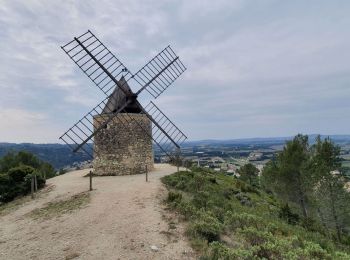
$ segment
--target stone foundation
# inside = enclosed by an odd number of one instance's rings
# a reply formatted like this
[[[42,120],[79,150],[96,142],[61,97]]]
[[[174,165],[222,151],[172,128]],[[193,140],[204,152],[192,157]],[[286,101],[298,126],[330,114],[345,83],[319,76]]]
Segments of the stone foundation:
[[[154,160],[152,146],[152,140],[150,136],[152,133],[152,126],[151,122],[146,115],[135,113],[119,113],[107,126],[107,127],[94,136],[94,158],[93,165],[95,175],[128,175],[145,173],[146,165],[149,171],[154,168]],[[94,117],[94,129],[98,128],[108,117],[107,115],[98,115]],[[147,129],[149,134],[146,134],[143,129]],[[142,125],[142,129],[139,125],[138,124]]]

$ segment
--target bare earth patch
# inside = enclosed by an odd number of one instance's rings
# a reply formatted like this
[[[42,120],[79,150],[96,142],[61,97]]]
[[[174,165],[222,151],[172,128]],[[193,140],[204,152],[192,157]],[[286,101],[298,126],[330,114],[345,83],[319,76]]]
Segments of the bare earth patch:
[[[149,173],[149,182],[145,182],[145,175],[97,177],[93,178],[93,192],[87,192],[89,185],[89,179],[83,177],[90,170],[83,170],[72,172],[48,180],[49,187],[54,187],[41,194],[34,200],[23,198],[22,202],[14,205],[7,209],[5,214],[0,214],[0,259],[194,259],[195,256],[184,235],[184,227],[165,210],[162,201],[166,195],[167,191],[160,181],[161,177],[175,172],[177,168],[166,165],[157,165],[154,172]]]

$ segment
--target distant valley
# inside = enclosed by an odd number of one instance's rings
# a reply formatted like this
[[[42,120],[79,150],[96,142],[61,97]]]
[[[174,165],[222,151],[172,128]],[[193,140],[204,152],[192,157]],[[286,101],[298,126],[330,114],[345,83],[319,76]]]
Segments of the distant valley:
[[[182,154],[185,159],[201,163],[202,166],[221,167],[225,168],[224,165],[231,164],[239,166],[240,164],[250,160],[259,165],[264,163],[273,157],[273,155],[281,149],[286,141],[292,139],[292,137],[275,137],[273,138],[252,138],[242,139],[220,140],[207,140],[191,141],[185,142],[182,146]],[[18,151],[23,150],[31,152],[43,160],[52,164],[57,170],[91,160],[91,158],[84,153],[79,153],[73,154],[71,150],[67,145],[61,144],[44,144],[22,143],[18,144],[14,143],[0,143],[0,158],[10,151]],[[350,166],[350,135],[330,135],[331,139],[342,148],[342,155],[345,160],[344,162],[345,166]],[[161,161],[165,158],[161,151],[155,147],[155,161]],[[309,138],[312,144],[317,135],[309,135]],[[326,137],[324,134],[322,137]]]

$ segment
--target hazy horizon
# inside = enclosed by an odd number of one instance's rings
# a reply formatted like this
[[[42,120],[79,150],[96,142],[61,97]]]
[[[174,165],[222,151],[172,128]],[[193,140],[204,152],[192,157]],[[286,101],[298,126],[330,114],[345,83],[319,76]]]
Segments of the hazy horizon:
[[[212,141],[231,141],[240,140],[265,139],[276,139],[293,138],[293,137],[298,134],[288,136],[258,136],[254,137],[238,138],[228,138],[222,139],[214,138],[194,139],[188,139],[184,142],[191,142]],[[326,134],[318,134],[312,133],[314,134],[310,134],[300,133],[306,135],[310,137],[320,135],[323,137],[331,136],[329,137],[342,137],[349,138],[350,140],[350,134],[334,134],[330,135]],[[15,142],[1,141],[0,139],[0,145],[1,143],[26,144],[66,144],[59,142],[46,142],[48,143],[42,142],[44,143],[36,142]]]

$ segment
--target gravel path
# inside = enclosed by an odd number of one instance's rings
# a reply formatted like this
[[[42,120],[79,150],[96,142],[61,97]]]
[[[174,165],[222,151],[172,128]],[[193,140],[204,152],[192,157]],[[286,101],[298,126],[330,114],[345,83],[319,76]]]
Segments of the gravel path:
[[[47,187],[35,200],[26,202],[18,208],[0,217],[0,259],[139,259],[194,259],[194,254],[183,235],[184,229],[181,223],[177,223],[176,218],[163,208],[162,201],[167,191],[160,181],[161,177],[176,171],[175,167],[160,164],[156,166],[156,170],[149,174],[149,182],[145,183],[145,175],[99,177],[93,178],[93,189],[90,203],[82,208],[66,214],[48,219],[34,219],[27,214],[37,208],[41,208],[50,202],[69,198],[88,189],[89,179],[83,177],[90,170],[82,170],[68,173],[51,179],[47,181]],[[169,229],[169,221],[175,222],[176,229]],[[157,246],[152,251],[152,246]]]

